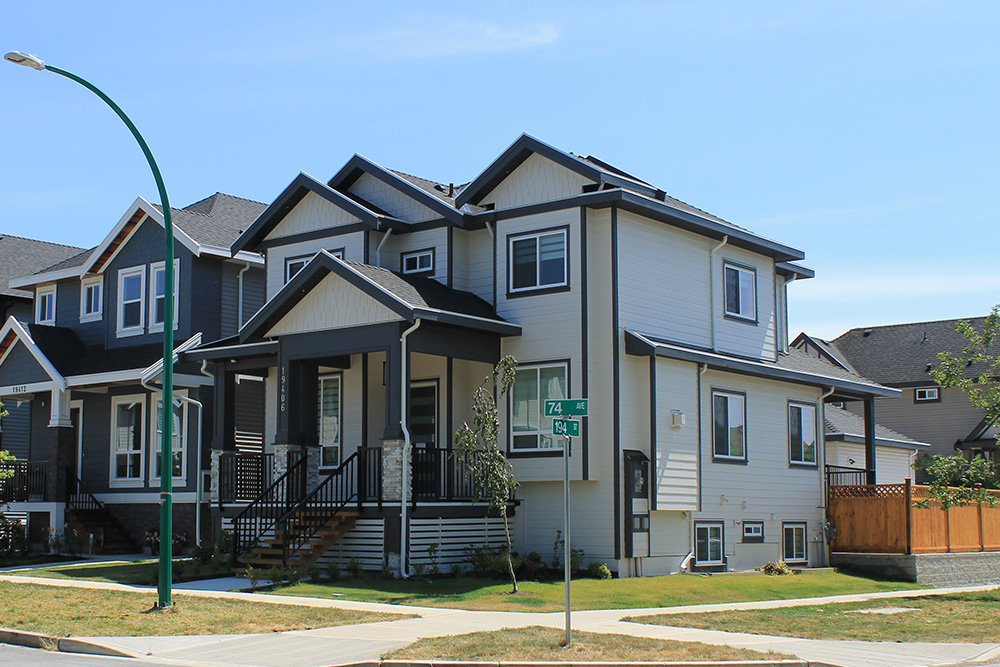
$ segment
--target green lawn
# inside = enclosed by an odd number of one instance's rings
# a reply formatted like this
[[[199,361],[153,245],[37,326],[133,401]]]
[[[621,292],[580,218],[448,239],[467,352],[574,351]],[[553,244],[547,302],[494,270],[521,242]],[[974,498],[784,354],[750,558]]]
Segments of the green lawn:
[[[772,576],[756,573],[703,576],[681,574],[657,577],[602,580],[583,579],[574,581],[572,587],[573,609],[630,608],[662,607],[709,603],[798,598],[925,588],[913,583],[883,581],[845,573],[822,571],[789,576]],[[492,580],[468,578],[425,580],[390,580],[363,577],[327,584],[302,583],[274,590],[273,594],[347,599],[400,604],[484,610],[551,612],[563,609],[564,591],[562,582],[524,582],[519,584],[521,594],[509,595],[510,585]]]
[[[764,653],[740,648],[708,645],[695,642],[684,642],[599,633],[574,632],[572,645],[568,648],[561,646],[564,636],[563,630],[534,626],[526,628],[511,629],[421,640],[385,655],[384,659],[399,660],[457,660],[468,661],[487,660],[493,663],[511,661],[581,662],[594,661],[632,662],[643,661],[659,663],[677,661],[772,660],[796,657],[772,652]]]
[[[929,642],[1000,642],[1000,591],[874,601],[785,608],[769,610],[735,611],[722,613],[668,614],[625,619],[636,622],[681,627],[690,627],[737,632],[819,639],[844,640]],[[857,610],[882,610],[890,609],[910,609],[897,613],[851,613]]]
[[[156,593],[135,593],[0,582],[0,626],[58,636],[135,636],[261,633],[402,619],[410,616],[328,609],[174,595],[174,607],[165,612],[150,611],[157,601]]]
[[[156,585],[158,578],[158,560],[142,560],[128,563],[62,566],[10,571],[4,574],[42,577],[60,579],[80,579],[134,585]],[[214,568],[186,559],[174,561],[174,582],[185,581],[213,576],[230,576],[229,567]]]

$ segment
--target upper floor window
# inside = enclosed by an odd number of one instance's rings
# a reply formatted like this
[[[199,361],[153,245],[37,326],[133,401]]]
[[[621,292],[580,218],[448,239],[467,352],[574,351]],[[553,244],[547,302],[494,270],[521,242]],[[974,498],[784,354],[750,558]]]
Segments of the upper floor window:
[[[54,325],[56,317],[56,285],[48,285],[50,286],[41,287],[36,290],[36,315],[35,322],[38,324],[45,324]]]
[[[567,276],[566,229],[553,232],[518,236],[509,239],[509,287],[511,292],[515,292],[563,286],[567,285]]]
[[[724,298],[726,315],[748,320],[756,320],[757,315],[756,310],[756,272],[752,269],[727,263],[724,266]]]
[[[135,335],[143,333],[145,322],[145,304],[144,299],[146,271],[144,266],[120,269],[118,276],[118,311],[117,332],[118,336]]]
[[[404,253],[401,256],[402,274],[428,273],[434,271],[434,253],[433,249],[429,249],[414,252]]]
[[[544,416],[544,400],[567,398],[567,367],[564,363],[526,367],[517,368],[510,406],[511,440],[511,450],[520,450],[547,449],[562,446],[562,437],[552,435],[552,418]]]
[[[81,283],[81,300],[80,321],[85,322],[99,320],[102,318],[103,306],[103,276],[98,276],[84,279]]]
[[[816,407],[810,404],[790,403],[788,411],[789,443],[789,459],[791,463],[813,465],[817,464],[816,449]]]
[[[746,460],[745,403],[745,396],[741,394],[718,391],[713,391],[713,456],[718,459],[733,459]]]
[[[926,387],[924,388],[918,388],[914,390],[914,402],[939,402],[940,398],[939,387]]]
[[[302,255],[285,259],[285,269],[284,282],[287,283],[298,273],[302,270],[313,256],[314,255]]]
[[[165,318],[165,279],[166,273],[164,263],[160,262],[151,265],[150,305],[150,331],[162,331]],[[173,315],[173,322],[175,329],[178,323],[179,285],[179,276],[180,270],[179,259],[175,258],[174,266]]]

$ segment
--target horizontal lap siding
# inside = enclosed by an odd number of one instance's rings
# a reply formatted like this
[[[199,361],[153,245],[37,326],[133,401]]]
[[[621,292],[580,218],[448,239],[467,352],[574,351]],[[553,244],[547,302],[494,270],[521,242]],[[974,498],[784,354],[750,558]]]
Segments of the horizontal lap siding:
[[[285,285],[285,259],[290,258],[315,255],[321,250],[333,251],[343,248],[345,261],[364,262],[364,232],[355,232],[353,233],[274,247],[267,250],[267,291],[269,300]]]
[[[771,258],[728,245],[722,247],[715,255],[715,268],[714,301],[717,315],[716,324],[716,342],[720,351],[739,355],[772,360],[776,359],[776,329],[774,275],[774,264]],[[727,260],[736,264],[756,269],[757,323],[750,323],[725,317],[724,290],[724,265]]]
[[[455,230],[455,237],[464,236],[468,247],[467,272],[467,284],[463,287],[455,285],[456,289],[461,289],[471,292],[488,302],[493,303],[494,294],[493,257],[493,238],[489,230],[481,230],[469,232]],[[456,259],[456,266],[460,263]]]
[[[31,401],[21,401],[6,401],[2,408],[9,413],[0,419],[0,449],[6,450],[12,455],[21,460],[29,460],[30,452],[31,418]]]
[[[619,305],[621,326],[662,337],[666,339],[706,347],[711,345],[709,282],[709,240],[626,212],[619,212]]]
[[[408,222],[416,222],[434,219],[440,216],[431,209],[417,202],[411,196],[369,174],[364,173],[349,187],[349,191],[392,216]]]
[[[912,460],[915,455],[914,450],[883,446],[876,446],[876,484],[899,484],[908,478],[913,479]],[[865,446],[860,443],[851,443],[839,441],[829,441],[826,446],[827,456],[826,464],[845,467],[865,468]]]
[[[400,321],[401,317],[386,307],[336,275],[331,274],[326,277],[314,288],[286,315],[265,335],[269,337],[314,331],[320,331],[381,322]]]
[[[417,250],[434,249],[434,272],[418,274],[424,277],[434,278],[443,283],[447,282],[448,259],[447,228],[441,227],[435,229],[420,231],[400,235],[392,234],[382,248],[381,257],[381,266],[396,272],[401,272],[401,254]]]
[[[571,548],[584,550],[586,560],[596,559],[609,562],[614,557],[613,527],[612,484],[609,474],[608,479],[596,481],[574,481],[571,485]],[[525,482],[517,491],[517,497],[524,500],[517,509],[515,517],[517,528],[517,549],[522,555],[534,551],[539,552],[546,561],[550,562],[557,531],[563,530],[564,518],[563,485],[561,481],[546,482]]]
[[[665,359],[656,359],[656,379],[657,437],[655,459],[653,471],[653,492],[658,510],[697,510],[699,503],[699,474],[698,441],[699,421],[697,391],[698,365]],[[672,424],[672,410],[679,410],[684,416],[684,424],[675,428]]]
[[[570,197],[581,193],[583,187],[592,181],[537,154],[533,154],[514,170],[510,175],[482,200],[481,204],[494,203],[497,210],[509,208]]]

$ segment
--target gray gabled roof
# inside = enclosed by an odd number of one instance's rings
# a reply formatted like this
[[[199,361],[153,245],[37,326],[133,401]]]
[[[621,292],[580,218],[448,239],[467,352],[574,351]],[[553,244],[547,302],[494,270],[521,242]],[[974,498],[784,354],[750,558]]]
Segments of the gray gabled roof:
[[[827,440],[836,440],[863,443],[865,430],[863,417],[833,405],[827,404],[824,407],[824,420],[825,436]],[[917,441],[884,426],[876,424],[875,429],[875,441],[877,445],[914,449],[930,447],[928,443]]]
[[[3,233],[0,237],[0,295],[31,299],[33,292],[28,290],[10,288],[9,283],[12,279],[26,277],[53,266],[81,256],[80,265],[85,260],[88,252],[78,247],[37,240]]]
[[[185,232],[199,245],[228,249],[244,230],[267,208],[266,204],[218,192],[211,196],[180,209],[171,207],[173,224]],[[153,204],[157,209],[162,212],[162,205]]]
[[[928,372],[939,365],[938,354],[944,351],[957,353],[967,344],[965,339],[956,329],[959,320],[953,319],[851,329],[830,342],[843,357],[861,374],[882,384],[904,386],[936,384]],[[966,320],[977,328],[981,328],[986,318],[979,317]],[[969,377],[981,374],[983,369],[977,365],[968,369]]]

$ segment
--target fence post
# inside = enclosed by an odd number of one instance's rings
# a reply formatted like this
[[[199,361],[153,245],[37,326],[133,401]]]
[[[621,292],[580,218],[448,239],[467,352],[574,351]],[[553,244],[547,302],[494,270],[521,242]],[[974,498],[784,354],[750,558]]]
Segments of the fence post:
[[[904,484],[905,509],[906,515],[906,538],[905,553],[908,555],[912,554],[912,513],[913,509],[912,504],[912,483],[910,478],[906,478]]]
[[[945,518],[946,522],[946,553],[952,553],[950,534],[950,517],[952,509],[950,506],[946,511]]]
[[[978,504],[978,522],[979,534],[980,552],[985,552],[985,543],[983,529],[983,510],[982,503],[981,500]]]

